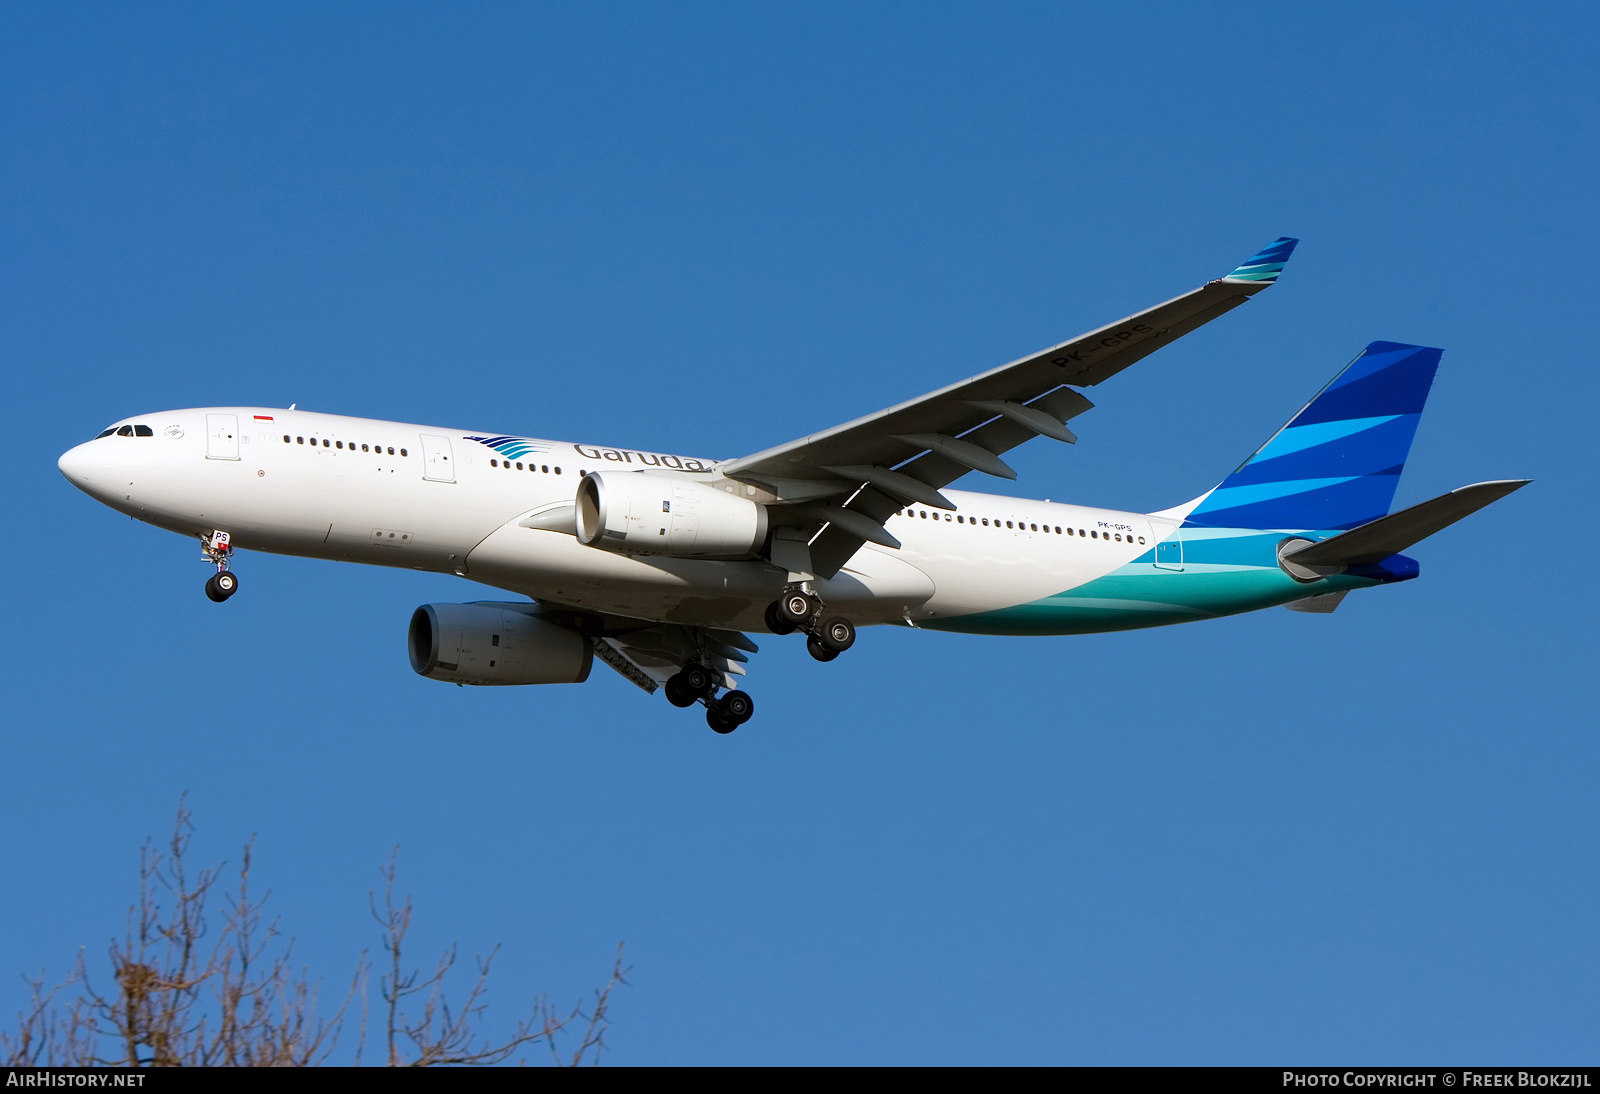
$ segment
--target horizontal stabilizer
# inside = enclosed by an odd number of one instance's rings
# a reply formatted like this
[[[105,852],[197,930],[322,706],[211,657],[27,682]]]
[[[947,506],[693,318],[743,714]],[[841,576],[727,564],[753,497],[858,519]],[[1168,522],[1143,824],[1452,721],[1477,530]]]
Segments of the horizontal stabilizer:
[[[1335,611],[1349,591],[1341,589],[1333,592],[1320,594],[1287,603],[1283,606],[1292,611],[1316,614],[1328,614]]]
[[[1470,485],[1383,517],[1304,548],[1285,554],[1284,559],[1300,566],[1317,567],[1335,567],[1373,564],[1399,552],[1524,486],[1532,480],[1499,480]]]

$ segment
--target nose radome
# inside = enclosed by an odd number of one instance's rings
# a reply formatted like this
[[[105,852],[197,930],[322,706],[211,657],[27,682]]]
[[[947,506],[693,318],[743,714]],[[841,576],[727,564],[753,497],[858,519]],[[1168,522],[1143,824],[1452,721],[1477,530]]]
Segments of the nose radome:
[[[79,489],[97,500],[107,501],[106,492],[112,479],[112,469],[104,447],[96,449],[91,441],[70,449],[58,458],[58,468],[66,479]]]
[[[82,487],[86,481],[90,460],[85,450],[89,445],[81,444],[63,453],[58,460],[58,470],[73,484]]]

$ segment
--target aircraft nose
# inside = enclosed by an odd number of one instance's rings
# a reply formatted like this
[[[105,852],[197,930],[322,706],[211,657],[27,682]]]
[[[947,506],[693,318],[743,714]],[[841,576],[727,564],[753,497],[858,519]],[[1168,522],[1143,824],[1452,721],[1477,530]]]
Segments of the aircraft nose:
[[[103,451],[91,452],[92,442],[72,447],[58,458],[58,469],[69,482],[92,497],[101,499],[109,482],[111,469]]]
[[[65,478],[75,485],[82,487],[86,481],[90,460],[86,451],[88,444],[81,444],[66,451],[58,458],[58,468]]]

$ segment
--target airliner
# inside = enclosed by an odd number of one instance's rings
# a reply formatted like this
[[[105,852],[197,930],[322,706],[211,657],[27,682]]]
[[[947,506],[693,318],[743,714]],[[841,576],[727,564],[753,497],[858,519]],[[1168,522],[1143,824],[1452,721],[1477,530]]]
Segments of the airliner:
[[[886,625],[992,635],[1086,634],[1196,621],[1277,606],[1310,613],[1332,613],[1349,592],[1414,579],[1419,563],[1400,552],[1530,481],[1481,481],[1391,514],[1393,497],[1442,353],[1438,348],[1373,341],[1235,471],[1198,499],[1147,514],[950,489],[971,472],[1015,480],[1002,455],[1036,436],[1075,444],[1068,422],[1092,408],[1085,390],[1252,298],[1277,280],[1298,240],[1280,237],[1225,276],[1115,323],[900,404],[756,453],[725,460],[276,408],[214,407],[146,413],[116,423],[59,457],[60,472],[90,497],[132,517],[200,541],[209,599],[225,603],[240,587],[231,561],[239,549],[449,573],[516,594],[517,600],[424,604],[411,614],[406,642],[412,669],[428,679],[465,685],[583,683],[596,658],[648,693],[661,690],[675,707],[703,706],[711,729],[727,734],[751,718],[755,702],[738,682],[757,647],[746,632],[803,636],[809,654],[826,663],[852,647],[859,626]]]

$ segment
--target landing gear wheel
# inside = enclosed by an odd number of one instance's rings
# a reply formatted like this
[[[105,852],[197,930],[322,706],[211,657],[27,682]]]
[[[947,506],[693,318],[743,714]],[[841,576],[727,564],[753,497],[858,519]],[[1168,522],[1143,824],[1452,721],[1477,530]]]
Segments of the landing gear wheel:
[[[837,654],[850,648],[855,640],[855,627],[844,617],[833,617],[825,621],[815,633],[815,638],[818,643]]]
[[[219,571],[208,579],[205,584],[205,595],[214,602],[220,603],[227,600],[237,591],[238,586],[237,577],[228,571]]]
[[[707,724],[718,733],[728,733],[749,720],[753,714],[753,700],[748,694],[741,691],[730,691],[718,699],[707,701]]]
[[[797,624],[789,621],[782,615],[780,602],[775,601],[768,606],[765,612],[765,622],[769,631],[777,635],[786,635],[794,632],[797,628]]]
[[[777,603],[776,615],[781,620],[792,624],[791,629],[799,628],[816,612],[818,605],[812,597],[801,591],[792,591],[784,594]]]
[[[676,705],[688,705],[698,700],[708,698],[716,688],[716,679],[710,670],[698,664],[692,663],[685,666],[668,681],[669,693],[669,701],[672,697],[671,693],[674,689],[679,695],[688,697],[688,703],[681,703]],[[675,689],[672,685],[676,681]]]
[[[672,705],[681,708],[693,705],[697,700],[696,696],[687,693],[682,687],[677,674],[667,680],[664,688],[665,696]]]
[[[830,662],[839,656],[839,651],[831,649],[821,643],[816,636],[809,636],[806,645],[807,652],[816,660],[820,662]]]
[[[740,725],[750,720],[753,715],[754,704],[750,695],[741,691],[736,690],[725,693],[715,704],[724,718]]]

